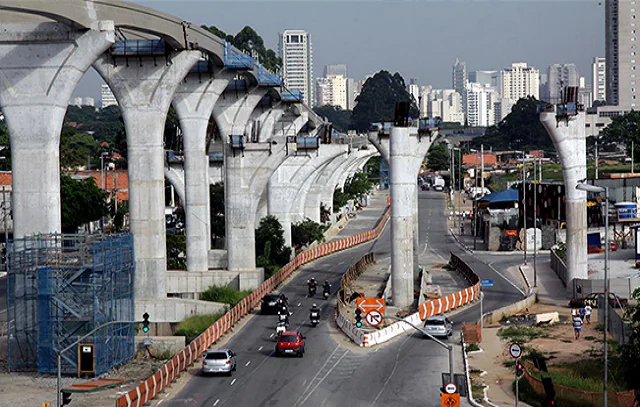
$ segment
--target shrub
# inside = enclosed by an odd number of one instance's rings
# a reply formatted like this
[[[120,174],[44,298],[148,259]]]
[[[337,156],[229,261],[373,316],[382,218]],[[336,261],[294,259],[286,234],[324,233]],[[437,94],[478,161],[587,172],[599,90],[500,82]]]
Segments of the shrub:
[[[223,286],[217,286],[213,285],[215,286],[210,286],[207,290],[202,293],[200,297],[201,300],[215,302],[229,304],[230,308],[234,306],[238,303],[245,297],[252,292],[249,290],[240,291],[229,287]]]
[[[307,217],[304,221],[292,224],[291,232],[292,238],[292,243],[294,247],[299,248],[310,244],[315,241],[322,242],[324,241],[324,233],[328,227],[315,222]]]
[[[197,315],[189,317],[179,323],[174,333],[174,336],[185,336],[188,344],[217,321],[223,314],[206,314],[204,315]]]

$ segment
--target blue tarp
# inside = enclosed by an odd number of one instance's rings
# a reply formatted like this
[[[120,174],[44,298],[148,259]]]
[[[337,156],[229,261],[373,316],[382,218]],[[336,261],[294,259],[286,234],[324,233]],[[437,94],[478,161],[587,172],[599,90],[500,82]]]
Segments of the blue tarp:
[[[518,191],[514,189],[510,189],[498,192],[494,192],[488,195],[479,200],[482,201],[491,203],[512,202],[518,201]]]

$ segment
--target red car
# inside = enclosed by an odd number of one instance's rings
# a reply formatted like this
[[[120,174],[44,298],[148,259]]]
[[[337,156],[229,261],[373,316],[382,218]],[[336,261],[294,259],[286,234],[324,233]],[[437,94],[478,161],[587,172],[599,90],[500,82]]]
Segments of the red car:
[[[305,350],[305,339],[307,338],[298,332],[283,332],[280,336],[276,345],[275,351],[277,356],[289,354],[294,354],[300,357],[303,357]]]

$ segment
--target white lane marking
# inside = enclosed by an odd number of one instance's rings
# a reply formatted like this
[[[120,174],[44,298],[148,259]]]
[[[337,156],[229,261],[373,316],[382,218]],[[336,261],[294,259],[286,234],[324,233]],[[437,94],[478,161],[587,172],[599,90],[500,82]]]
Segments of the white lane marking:
[[[331,368],[319,381],[307,395],[300,403],[296,403],[296,405],[301,405],[305,403],[306,401],[320,385],[330,374],[338,365],[341,361],[349,352],[349,350],[346,350],[344,354],[339,358]]]
[[[270,336],[271,339],[274,335],[273,332]]]
[[[301,305],[301,303],[298,303],[297,306],[300,307]]]
[[[217,399],[214,403],[213,405],[214,407],[219,403],[219,399]]]
[[[252,361],[248,361],[245,365],[245,366],[249,366],[249,365],[251,362]]]
[[[162,399],[155,405],[158,406],[164,401],[166,400],[164,399]]]
[[[263,346],[262,346],[257,350],[260,351],[263,349]]]
[[[294,405],[297,405],[301,397],[305,394],[312,384],[314,380],[318,377],[321,372],[326,366],[330,361],[330,360],[340,347],[339,344],[329,356],[313,378],[311,380],[305,389],[300,397],[296,402]]]
[[[412,337],[412,335],[409,335],[402,343],[396,355],[396,360],[394,364],[394,366],[390,374],[382,387],[376,397],[371,404],[373,406],[375,405],[377,401],[380,397],[391,379],[395,372],[398,365],[399,359],[403,345],[407,342],[408,339]]]
[[[232,387],[234,385],[237,379],[233,379],[230,384]]]
[[[487,264],[490,268],[500,276],[507,282],[516,289],[525,297],[527,297],[526,296],[525,292],[521,289],[514,283],[505,276],[494,267],[492,266],[493,262]],[[478,258],[474,255],[479,261],[483,261]]]

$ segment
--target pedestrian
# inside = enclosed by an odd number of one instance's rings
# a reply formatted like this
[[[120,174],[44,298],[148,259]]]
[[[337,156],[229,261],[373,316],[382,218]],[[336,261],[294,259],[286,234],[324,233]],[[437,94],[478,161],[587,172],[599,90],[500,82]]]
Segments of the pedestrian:
[[[586,305],[584,308],[585,312],[585,316],[586,322],[589,326],[590,324],[591,315],[592,311],[592,307],[590,305]]]
[[[580,335],[583,322],[579,315],[577,315],[573,318],[572,322],[574,330],[575,338],[577,341],[580,337]]]
[[[582,307],[578,310],[578,314],[581,320],[584,322],[585,317],[586,313],[586,311],[584,307]]]
[[[464,235],[464,224],[461,224],[461,235]]]

